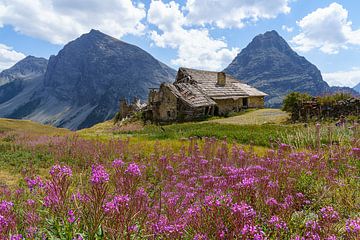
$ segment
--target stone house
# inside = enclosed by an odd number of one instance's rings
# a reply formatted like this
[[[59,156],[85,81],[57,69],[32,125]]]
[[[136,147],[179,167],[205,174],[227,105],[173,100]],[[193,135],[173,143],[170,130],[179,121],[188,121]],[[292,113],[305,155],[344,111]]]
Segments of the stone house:
[[[175,83],[162,83],[159,89],[150,89],[148,101],[148,105],[145,112],[145,118],[157,122],[164,122],[177,120],[182,121],[203,118],[208,116],[221,115],[225,115],[231,112],[237,112],[247,108],[264,108],[264,98],[267,94],[239,81],[231,76],[221,72],[205,71],[186,68],[179,68],[176,78]]]

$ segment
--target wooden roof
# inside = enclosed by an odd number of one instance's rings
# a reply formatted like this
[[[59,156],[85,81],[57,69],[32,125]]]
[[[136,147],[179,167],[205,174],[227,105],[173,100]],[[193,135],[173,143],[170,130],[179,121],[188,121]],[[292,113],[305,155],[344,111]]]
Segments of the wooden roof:
[[[217,105],[214,100],[225,99],[234,99],[234,100],[251,96],[266,96],[266,94],[246,84],[242,83],[238,80],[227,74],[226,75],[226,81],[225,85],[218,85],[218,72],[211,71],[207,71],[185,68],[179,68],[176,80],[173,84],[165,84],[176,96],[191,106],[196,107]]]
[[[196,83],[203,93],[210,97],[228,97],[230,98],[235,96],[239,97],[256,96],[266,96],[267,94],[252,87],[246,84],[241,82],[230,75],[226,74],[226,84],[223,86],[218,85],[217,82],[218,72],[213,71],[209,71],[199,70],[187,68],[180,68],[178,72],[177,78],[175,84],[178,82],[192,83],[190,84]]]
[[[209,106],[216,105],[216,104],[212,99],[208,97],[197,89],[196,86],[189,84],[183,83],[180,83],[176,84],[165,84],[165,86],[169,88],[172,92],[173,94],[186,103],[191,106],[194,107]]]

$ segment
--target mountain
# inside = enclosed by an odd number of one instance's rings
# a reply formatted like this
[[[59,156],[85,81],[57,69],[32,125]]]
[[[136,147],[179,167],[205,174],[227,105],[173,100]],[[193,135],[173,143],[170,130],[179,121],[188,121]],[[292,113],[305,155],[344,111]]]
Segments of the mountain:
[[[14,65],[14,66],[8,69],[1,72],[0,75],[0,86],[13,81],[16,80],[27,80],[36,78],[41,76],[45,73],[48,61],[46,60],[48,59],[33,57],[35,56],[28,56]]]
[[[150,55],[139,47],[126,43],[95,30],[91,30],[90,32],[69,43],[55,56],[51,56],[48,62],[46,71],[42,78],[33,85],[32,89],[0,104],[0,117],[23,118],[70,129],[79,129],[89,127],[95,124],[112,118],[118,110],[119,104],[119,99],[124,97],[129,100],[136,97],[146,101],[149,88],[159,86],[161,82],[173,81],[176,72]],[[0,92],[5,90],[6,84],[0,87]]]
[[[46,71],[48,61],[47,59],[28,56],[14,65],[14,66],[9,69],[5,70],[0,73],[0,105],[6,103],[10,100],[18,96],[20,96],[16,99],[20,99],[26,102],[27,98],[23,96],[24,92],[26,96],[29,92],[31,93],[34,89],[34,87],[38,87],[41,82]],[[14,105],[9,103],[8,108]],[[1,116],[3,112],[0,112]]]
[[[360,93],[360,83],[359,83],[354,87],[352,88],[359,93]]]
[[[282,103],[283,98],[290,92],[295,91],[302,92],[306,92],[312,95],[317,95],[327,93],[332,91],[328,84],[324,81],[318,68],[314,65],[291,49],[287,42],[275,31],[269,31],[255,37],[235,58],[232,62],[224,71],[240,80],[257,88],[269,94],[266,100],[266,105],[272,107],[279,107]]]

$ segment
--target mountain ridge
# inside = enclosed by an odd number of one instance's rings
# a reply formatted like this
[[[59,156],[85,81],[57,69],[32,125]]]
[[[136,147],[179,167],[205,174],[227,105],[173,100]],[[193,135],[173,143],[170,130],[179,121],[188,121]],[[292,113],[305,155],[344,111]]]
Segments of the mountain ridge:
[[[28,119],[60,127],[64,127],[74,130],[89,127],[95,124],[112,118],[117,111],[119,106],[118,102],[120,98],[130,99],[137,97],[143,100],[147,99],[148,88],[159,86],[161,82],[173,81],[175,74],[174,70],[157,60],[147,52],[136,46],[123,42],[96,30],[91,31],[70,42],[63,47],[56,56],[51,56],[48,62],[46,72],[31,85],[16,96],[0,104],[0,117]],[[10,85],[6,84],[0,87],[0,92],[9,87]]]

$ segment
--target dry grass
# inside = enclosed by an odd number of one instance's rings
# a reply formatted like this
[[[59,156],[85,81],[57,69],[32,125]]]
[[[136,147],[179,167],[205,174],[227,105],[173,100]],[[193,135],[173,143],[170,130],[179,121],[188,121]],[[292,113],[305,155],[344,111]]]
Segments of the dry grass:
[[[20,174],[16,174],[11,171],[3,169],[1,169],[0,172],[0,186],[4,186],[5,185],[10,187],[14,187],[18,185],[20,178],[21,180],[21,176]]]
[[[256,110],[245,113],[244,114],[232,117],[210,120],[209,122],[225,124],[249,125],[274,124],[280,124],[285,122],[289,117],[288,113],[284,112],[279,109],[258,109],[260,110]]]
[[[22,120],[8,119],[0,118],[0,132],[17,132],[34,134],[39,135],[61,135],[71,133],[71,131],[67,129],[62,128],[58,128],[47,125],[40,124],[29,120]]]

